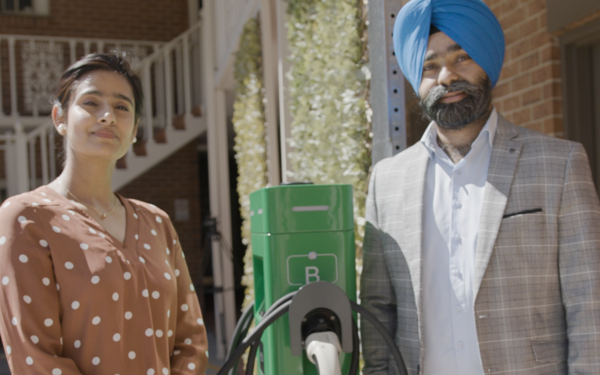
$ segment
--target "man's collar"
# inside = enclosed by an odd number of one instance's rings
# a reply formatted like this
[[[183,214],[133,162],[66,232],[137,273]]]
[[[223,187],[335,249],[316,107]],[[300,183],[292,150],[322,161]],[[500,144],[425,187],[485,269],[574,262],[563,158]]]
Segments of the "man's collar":
[[[480,138],[481,138],[487,134],[490,147],[492,147],[498,123],[498,113],[494,106],[492,112],[486,123],[473,143],[479,142]],[[437,128],[436,124],[433,120],[427,128],[424,133],[420,141],[428,150],[431,154],[435,153],[435,150],[437,146]]]

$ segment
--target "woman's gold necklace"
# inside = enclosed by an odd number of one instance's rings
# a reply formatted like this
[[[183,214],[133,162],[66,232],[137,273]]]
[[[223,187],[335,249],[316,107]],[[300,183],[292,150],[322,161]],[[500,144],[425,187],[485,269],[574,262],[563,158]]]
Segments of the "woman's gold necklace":
[[[72,193],[61,181],[57,179],[59,183],[67,192],[70,195],[78,202],[91,209],[97,213],[100,217],[101,221],[102,220],[109,216],[109,215],[113,213],[116,208],[118,199],[115,196],[115,201],[112,208],[109,212],[105,213],[103,213],[98,210],[92,206],[88,205],[83,202]]]

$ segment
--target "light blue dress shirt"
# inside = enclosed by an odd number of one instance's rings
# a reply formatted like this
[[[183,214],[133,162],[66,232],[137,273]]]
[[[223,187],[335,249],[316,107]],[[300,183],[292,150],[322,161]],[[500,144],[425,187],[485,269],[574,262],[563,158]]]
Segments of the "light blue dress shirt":
[[[498,115],[495,108],[486,124],[472,145],[470,152],[455,165],[437,143],[437,131],[435,123],[431,123],[420,140],[429,151],[431,156],[427,169],[425,188],[422,291],[423,342],[425,358],[422,370],[424,375],[484,375],[476,329],[474,309],[474,271],[477,237],[492,146],[497,125]]]

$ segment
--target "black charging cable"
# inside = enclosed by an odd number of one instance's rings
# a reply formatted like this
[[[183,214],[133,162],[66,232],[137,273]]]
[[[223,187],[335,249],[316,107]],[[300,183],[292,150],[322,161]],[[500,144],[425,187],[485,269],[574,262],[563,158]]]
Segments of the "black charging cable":
[[[251,312],[253,306],[249,306],[244,312],[237,325],[234,331],[234,339],[228,351],[227,360],[220,370],[217,375],[233,375],[239,361],[244,352],[250,347],[251,348],[246,368],[246,374],[252,374],[257,353],[262,335],[266,328],[282,316],[289,311],[292,299],[297,292],[293,292],[284,296],[275,302],[266,312],[263,316],[263,320],[258,324],[252,334],[240,342],[240,338],[247,333],[251,320]],[[395,361],[400,375],[408,375],[402,356],[393,339],[383,324],[369,310],[353,301],[350,300],[351,309],[360,314],[370,322],[379,332],[388,346]],[[353,349],[349,374],[354,375],[358,373],[359,359],[358,329],[353,318],[352,320]],[[234,352],[231,348],[235,348]]]

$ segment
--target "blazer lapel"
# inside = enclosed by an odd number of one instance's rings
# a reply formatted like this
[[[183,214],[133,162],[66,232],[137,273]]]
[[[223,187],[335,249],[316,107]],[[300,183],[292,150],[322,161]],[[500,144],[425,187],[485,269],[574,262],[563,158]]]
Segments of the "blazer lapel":
[[[498,120],[497,132],[494,139],[487,179],[485,187],[481,218],[478,233],[476,254],[474,286],[474,297],[476,298],[491,256],[505,210],[519,157],[521,152],[522,144],[518,139],[519,132],[515,126],[499,115]]]
[[[430,154],[424,146],[419,148],[418,155],[409,162],[402,165],[403,174],[411,177],[405,178],[404,195],[401,204],[401,209],[404,213],[404,234],[401,240],[401,248],[409,267],[416,304],[419,311],[421,306],[420,300],[421,290],[422,258],[423,232],[423,216],[426,173],[430,158]]]

